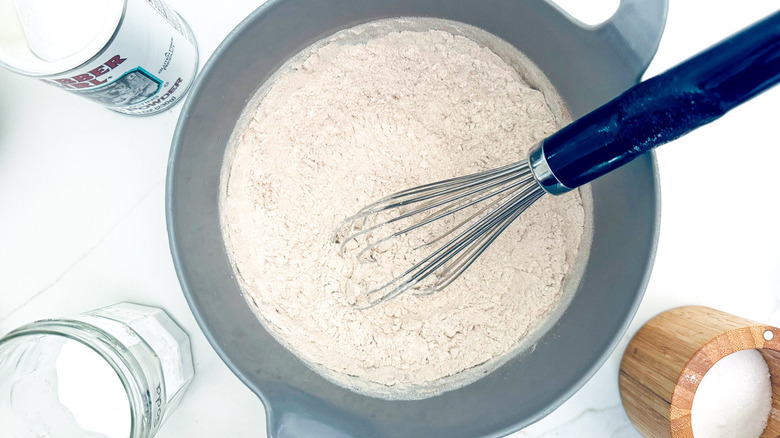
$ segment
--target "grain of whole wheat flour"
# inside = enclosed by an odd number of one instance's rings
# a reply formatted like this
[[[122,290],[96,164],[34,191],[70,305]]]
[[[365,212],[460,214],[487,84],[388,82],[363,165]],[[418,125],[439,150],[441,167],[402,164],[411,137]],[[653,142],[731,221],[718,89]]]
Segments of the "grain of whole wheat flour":
[[[258,96],[259,106],[226,159],[220,204],[223,232],[232,264],[249,302],[271,333],[304,361],[327,378],[358,391],[386,398],[420,398],[463,385],[495,367],[552,314],[561,300],[564,281],[578,254],[586,218],[580,194],[576,191],[560,197],[546,196],[523,214],[462,277],[442,292],[421,298],[409,294],[365,311],[353,306],[364,287],[365,270],[381,269],[384,276],[409,266],[409,259],[383,256],[392,262],[378,268],[341,257],[330,239],[338,222],[377,198],[405,188],[496,167],[522,159],[532,145],[557,130],[564,121],[555,118],[542,93],[529,86],[517,72],[492,51],[465,37],[440,30],[394,31],[353,43],[335,39],[306,50],[290,61]]]

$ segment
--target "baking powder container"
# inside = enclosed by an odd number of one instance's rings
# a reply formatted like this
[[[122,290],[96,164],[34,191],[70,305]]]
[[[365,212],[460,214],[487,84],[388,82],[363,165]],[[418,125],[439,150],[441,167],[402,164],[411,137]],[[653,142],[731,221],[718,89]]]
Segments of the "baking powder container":
[[[43,320],[26,325],[12,332],[0,341],[0,428],[2,436],[22,437],[41,436],[64,438],[151,438],[179,403],[193,376],[193,369],[189,338],[162,309],[129,303],[122,303],[68,318]]]
[[[780,437],[780,329],[705,307],[689,306],[669,310],[655,317],[644,325],[634,336],[628,345],[622,359],[619,377],[620,392],[624,408],[636,428],[647,438],[694,438],[691,417],[694,397],[698,387],[705,375],[719,360],[737,351],[757,349],[769,368],[772,397],[772,403],[767,425],[761,437]]]
[[[191,84],[197,71],[198,57],[196,41],[190,28],[180,16],[160,0],[102,0],[98,2],[77,1],[73,3],[56,0],[0,0],[0,65],[21,74],[38,78],[49,84],[99,103],[117,112],[133,115],[151,115],[168,109],[184,96]]]

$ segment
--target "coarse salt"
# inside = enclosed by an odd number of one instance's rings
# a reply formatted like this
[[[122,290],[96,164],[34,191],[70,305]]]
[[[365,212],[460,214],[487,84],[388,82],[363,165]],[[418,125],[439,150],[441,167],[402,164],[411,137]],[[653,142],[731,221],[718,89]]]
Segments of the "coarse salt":
[[[759,351],[753,349],[736,352],[718,361],[703,377],[695,393],[692,409],[692,426],[694,438],[758,438],[766,427],[772,403],[772,391],[768,366]]]

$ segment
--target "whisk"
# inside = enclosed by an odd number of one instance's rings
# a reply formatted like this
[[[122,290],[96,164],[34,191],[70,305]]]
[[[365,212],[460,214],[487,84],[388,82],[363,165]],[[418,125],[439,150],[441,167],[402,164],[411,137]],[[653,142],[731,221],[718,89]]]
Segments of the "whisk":
[[[444,289],[468,269],[514,220],[545,194],[559,195],[579,187],[630,162],[638,156],[712,121],[780,81],[780,11],[666,72],[632,87],[616,98],[567,126],[538,144],[525,160],[495,169],[408,189],[377,200],[343,221],[334,234],[342,254],[355,251],[360,262],[373,262],[377,248],[445,218],[456,223],[443,233],[418,245],[414,250],[441,245],[403,273],[367,291],[369,308],[413,289],[416,295],[430,294]],[[452,220],[458,214],[468,216],[462,220]]]

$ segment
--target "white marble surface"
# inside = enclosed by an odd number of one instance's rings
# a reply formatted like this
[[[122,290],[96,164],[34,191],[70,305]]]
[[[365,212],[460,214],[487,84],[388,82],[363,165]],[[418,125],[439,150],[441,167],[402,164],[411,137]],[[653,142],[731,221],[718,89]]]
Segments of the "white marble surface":
[[[182,296],[169,253],[164,216],[164,183],[169,145],[181,106],[151,118],[133,118],[116,114],[41,83],[0,69],[0,292],[0,335],[35,319],[68,315],[127,300],[161,306],[183,325],[192,337],[197,372],[193,384],[178,410],[158,434],[160,438],[224,436],[234,438],[266,436],[262,403],[229,372],[201,334]],[[656,313],[683,304],[703,304],[770,324],[780,325],[780,202],[776,190],[780,149],[778,123],[780,88],[767,92],[713,124],[658,151],[663,195],[662,233],[655,268],[647,293],[629,334]],[[658,73],[778,8],[774,1],[702,2],[671,0],[667,30],[649,74]],[[551,415],[513,437],[638,437],[621,407],[617,386],[617,369],[627,336],[604,366],[586,386]],[[202,60],[206,59],[225,35],[263,0],[168,0],[190,23],[199,41]],[[608,8],[615,1],[593,0],[593,5]]]

